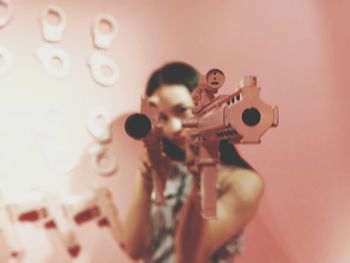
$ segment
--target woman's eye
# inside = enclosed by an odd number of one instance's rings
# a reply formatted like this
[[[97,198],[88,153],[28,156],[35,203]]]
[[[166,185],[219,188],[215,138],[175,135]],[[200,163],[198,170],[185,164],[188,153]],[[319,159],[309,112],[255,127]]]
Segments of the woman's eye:
[[[182,108],[179,108],[176,113],[178,116],[183,116],[187,114],[188,110],[188,108],[184,108],[186,107]]]
[[[160,114],[158,118],[160,120],[158,121],[164,122],[168,120],[166,119],[168,119],[166,115]]]

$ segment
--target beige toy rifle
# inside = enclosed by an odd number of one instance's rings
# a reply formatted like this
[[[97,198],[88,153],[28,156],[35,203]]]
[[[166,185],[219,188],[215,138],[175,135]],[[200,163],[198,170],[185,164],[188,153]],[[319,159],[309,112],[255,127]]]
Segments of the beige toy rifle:
[[[272,107],[260,99],[260,88],[257,86],[256,77],[252,76],[245,77],[239,84],[238,90],[228,95],[221,95],[215,96],[218,90],[223,84],[225,77],[222,71],[217,69],[212,69],[206,74],[205,78],[194,91],[192,95],[196,106],[193,112],[196,117],[183,121],[182,126],[191,130],[189,136],[191,140],[189,149],[194,149],[196,158],[194,163],[188,165],[192,166],[195,165],[200,173],[201,179],[202,213],[203,217],[208,219],[216,217],[216,181],[217,165],[219,162],[219,144],[221,140],[227,140],[231,143],[260,143],[260,137],[271,127],[277,127],[278,123],[279,114],[277,106]],[[150,164],[155,170],[153,181],[158,203],[162,203],[164,199],[163,195],[164,187],[164,183],[157,175],[157,168],[162,161],[161,134],[157,125],[158,116],[157,107],[153,105],[146,98],[142,98],[141,109],[141,114],[134,114],[129,117],[125,123],[125,129],[128,135],[136,139],[143,139],[147,136],[152,136],[159,140],[153,140],[156,142],[149,152],[153,159]]]
[[[252,76],[246,76],[240,83],[237,91],[229,95],[220,95],[202,103],[196,109],[194,118],[183,121],[183,128],[192,128],[190,135],[192,142],[192,148],[197,148],[197,157],[195,160],[195,164],[200,172],[202,217],[209,219],[216,218],[216,183],[217,165],[219,162],[219,144],[221,140],[227,140],[231,143],[244,143],[251,144],[260,143],[260,137],[271,127],[276,127],[278,124],[278,107],[272,107],[261,100],[259,96],[260,90],[257,86],[256,77]],[[202,98],[197,98],[199,102],[203,102]],[[201,89],[206,90],[211,90],[204,88],[202,83]]]

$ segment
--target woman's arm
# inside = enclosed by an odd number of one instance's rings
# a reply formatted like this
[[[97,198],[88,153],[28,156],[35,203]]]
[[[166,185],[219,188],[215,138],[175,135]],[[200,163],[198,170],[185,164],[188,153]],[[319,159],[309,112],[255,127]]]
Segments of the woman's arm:
[[[257,210],[259,201],[262,195],[264,187],[262,179],[254,172],[244,169],[228,169],[220,171],[226,175],[218,175],[225,178],[223,185],[224,189],[224,193],[217,201],[217,219],[213,220],[206,220],[202,218],[200,211],[200,196],[197,191],[193,191],[180,213],[178,227],[176,231],[176,252],[177,262],[187,262],[198,263],[205,262],[213,253],[241,231],[244,227],[253,217]]]
[[[193,191],[182,208],[178,216],[178,224],[176,229],[175,242],[176,259],[176,263],[191,262],[195,263],[200,262],[205,262],[205,258],[209,257],[208,251],[208,247],[205,247],[206,243],[202,241],[207,240],[206,234],[207,234],[204,230],[206,227],[206,221],[202,218],[201,214],[200,201],[200,195],[198,191]]]
[[[126,252],[130,257],[134,259],[138,259],[144,256],[147,251],[148,244],[150,236],[151,222],[150,214],[152,185],[142,173],[146,171],[140,170],[137,175],[135,188],[133,200],[130,208],[127,214],[123,228],[123,236],[124,244]]]
[[[148,136],[143,139],[147,151],[142,156],[141,161],[136,180],[136,187],[132,204],[127,214],[123,231],[123,238],[126,252],[134,259],[138,259],[143,257],[146,255],[150,239],[151,229],[151,195],[154,183],[152,177],[152,173],[157,173],[159,183],[165,185],[167,171],[168,171],[170,163],[168,158],[163,155],[161,151],[162,142],[159,138],[159,130],[156,130],[157,132]]]

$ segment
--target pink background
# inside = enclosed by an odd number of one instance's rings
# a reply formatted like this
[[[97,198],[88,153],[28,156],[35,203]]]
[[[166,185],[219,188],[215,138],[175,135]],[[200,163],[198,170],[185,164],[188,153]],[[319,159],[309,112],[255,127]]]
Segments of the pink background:
[[[177,60],[186,61],[204,73],[214,66],[224,71],[227,78],[221,93],[230,93],[243,75],[252,74],[257,75],[262,97],[268,103],[279,105],[280,111],[280,126],[265,133],[260,145],[240,146],[241,152],[261,174],[266,183],[266,191],[256,218],[247,229],[243,256],[237,259],[238,263],[260,262],[265,263],[349,263],[350,222],[350,169],[348,165],[350,152],[350,141],[347,136],[350,131],[347,105],[350,98],[350,36],[348,28],[350,3],[346,1],[280,1],[276,0],[262,1],[208,1],[168,1],[92,0],[86,1],[58,0],[53,3],[66,10],[68,22],[63,41],[55,45],[65,49],[72,56],[73,68],[69,77],[62,80],[54,80],[46,74],[34,55],[34,51],[43,41],[39,25],[39,14],[44,7],[53,2],[38,0],[16,0],[15,15],[11,23],[0,31],[0,44],[8,48],[14,56],[14,66],[9,74],[0,79],[0,116],[3,122],[1,133],[1,177],[6,181],[1,188],[12,189],[13,194],[38,186],[69,195],[82,192],[92,185],[106,185],[112,190],[122,219],[130,202],[137,159],[141,151],[141,144],[130,139],[123,133],[123,123],[127,113],[138,111],[139,97],[143,92],[146,80],[153,69],[166,62]],[[120,31],[111,48],[103,53],[118,63],[121,76],[120,81],[111,88],[104,88],[94,82],[86,64],[87,58],[94,48],[91,41],[90,26],[93,18],[100,13],[109,13],[117,19]],[[92,170],[90,158],[85,149],[93,142],[84,125],[90,111],[97,106],[104,106],[113,117],[113,142],[107,146],[114,152],[120,166],[115,176],[108,178],[101,177]],[[75,229],[83,247],[82,254],[73,262],[130,262],[118,247],[107,230],[100,230],[92,223]],[[18,225],[18,229],[26,250],[25,263],[50,262],[71,262],[58,238],[30,225]],[[44,140],[55,141],[65,146],[65,151],[78,160],[75,170],[65,175],[51,170],[43,158],[38,145]],[[34,136],[29,128],[41,106],[48,104],[59,104],[65,111],[64,125],[45,137]],[[7,256],[0,252],[0,262],[6,262]],[[4,246],[1,240],[0,248],[3,252]]]

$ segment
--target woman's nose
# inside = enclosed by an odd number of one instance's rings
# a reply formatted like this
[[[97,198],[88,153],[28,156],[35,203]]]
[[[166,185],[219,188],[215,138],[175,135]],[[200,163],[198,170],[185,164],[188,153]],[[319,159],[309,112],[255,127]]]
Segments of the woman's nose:
[[[181,132],[182,128],[182,123],[180,119],[178,118],[170,118],[166,126],[166,132],[170,135],[176,135],[176,134]]]

